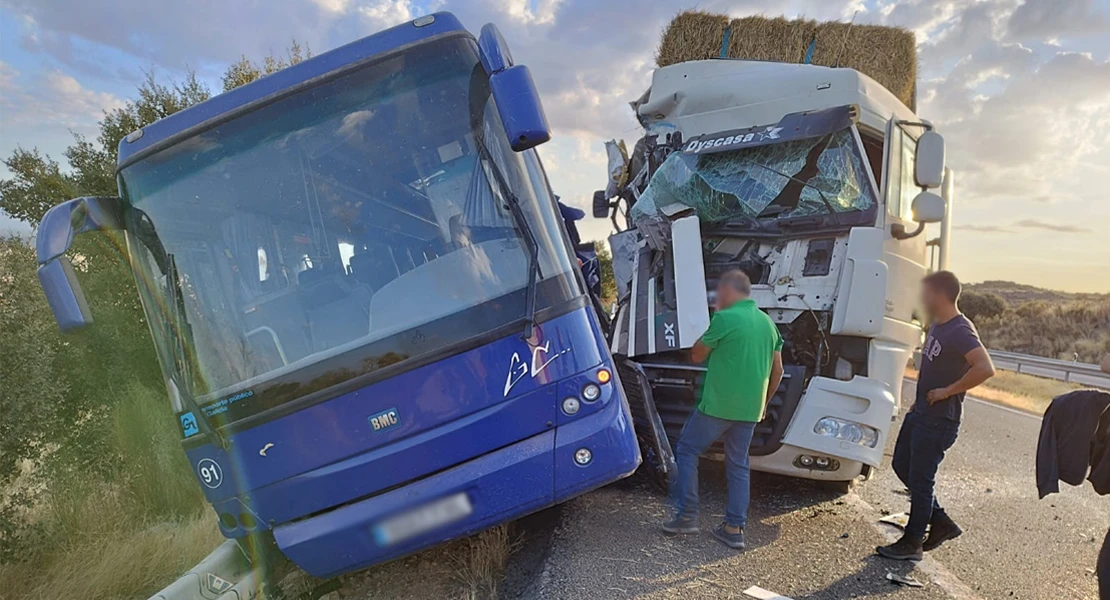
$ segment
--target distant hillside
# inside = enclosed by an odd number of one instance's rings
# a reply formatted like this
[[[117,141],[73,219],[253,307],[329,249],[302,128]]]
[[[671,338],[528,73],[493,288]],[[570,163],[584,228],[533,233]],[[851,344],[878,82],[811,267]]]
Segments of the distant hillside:
[[[987,281],[965,286],[965,294],[961,301],[961,308],[975,323],[988,348],[1069,360],[1077,354],[1081,362],[1098,363],[1105,354],[1110,353],[1110,294],[1069,293],[1005,281]]]
[[[1110,302],[1110,294],[1074,293],[1046,289],[1008,281],[989,280],[979,283],[974,283],[964,286],[967,291],[983,294],[991,293],[1000,296],[1011,306],[1016,306],[1030,301],[1039,300],[1054,302],[1083,301],[1102,302]]]

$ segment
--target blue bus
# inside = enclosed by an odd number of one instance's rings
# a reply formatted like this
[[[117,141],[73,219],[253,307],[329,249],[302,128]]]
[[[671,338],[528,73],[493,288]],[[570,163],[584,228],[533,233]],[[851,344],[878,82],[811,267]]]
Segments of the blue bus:
[[[641,462],[628,405],[553,193],[534,147],[551,137],[530,73],[514,62],[496,27],[486,24],[477,40],[449,13],[438,13],[377,33],[201,103],[133,132],[118,146],[118,198],[86,197],[59,204],[43,217],[37,239],[40,282],[62,331],[93,324],[67,252],[76,233],[113,230],[123,236],[189,462],[226,535],[250,549],[275,548],[313,576],[328,577],[371,565],[521,517],[631,474]]]

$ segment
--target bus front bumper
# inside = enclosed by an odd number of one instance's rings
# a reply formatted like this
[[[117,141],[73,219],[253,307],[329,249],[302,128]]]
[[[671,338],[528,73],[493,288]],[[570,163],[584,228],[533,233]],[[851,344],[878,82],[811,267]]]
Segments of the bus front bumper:
[[[631,474],[641,462],[626,401],[619,394],[601,410],[548,431],[390,491],[275,527],[273,531],[278,548],[291,560],[313,576],[324,578],[384,562],[530,514]]]

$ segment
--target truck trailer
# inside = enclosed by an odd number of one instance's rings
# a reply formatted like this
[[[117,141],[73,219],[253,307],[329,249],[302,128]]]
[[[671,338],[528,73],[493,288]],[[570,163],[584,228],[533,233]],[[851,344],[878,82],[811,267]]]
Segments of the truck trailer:
[[[845,489],[880,465],[892,418],[900,401],[904,370],[923,338],[923,316],[917,304],[918,282],[930,269],[946,268],[954,174],[944,166],[944,138],[890,91],[859,70],[797,63],[716,58],[679,62],[655,69],[649,91],[632,104],[644,132],[630,156],[611,143],[611,176],[606,190],[594,195],[594,217],[611,219],[620,232],[610,238],[619,297],[608,336],[633,409],[647,469],[665,486],[674,470],[673,446],[698,397],[705,367],[689,362],[688,351],[708,325],[718,275],[739,268],[751,278],[755,302],[777,323],[783,338],[784,377],[755,432],[751,447],[752,469],[830,482],[831,487]],[[922,234],[928,223],[940,223],[938,238],[928,241]]]

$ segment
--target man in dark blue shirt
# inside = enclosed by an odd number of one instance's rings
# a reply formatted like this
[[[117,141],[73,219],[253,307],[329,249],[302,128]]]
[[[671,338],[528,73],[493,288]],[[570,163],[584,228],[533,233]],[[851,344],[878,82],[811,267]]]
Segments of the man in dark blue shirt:
[[[894,449],[892,467],[899,478],[911,491],[911,513],[903,537],[893,544],[876,548],[883,557],[902,560],[920,560],[925,550],[931,550],[963,532],[940,506],[934,495],[935,476],[946,451],[955,443],[962,414],[963,400],[967,391],[981,384],[994,375],[994,367],[971,321],[959,312],[957,304],[961,286],[955,275],[947,271],[939,271],[925,277],[922,283],[922,302],[931,323],[921,355],[915,403],[905,417]]]

